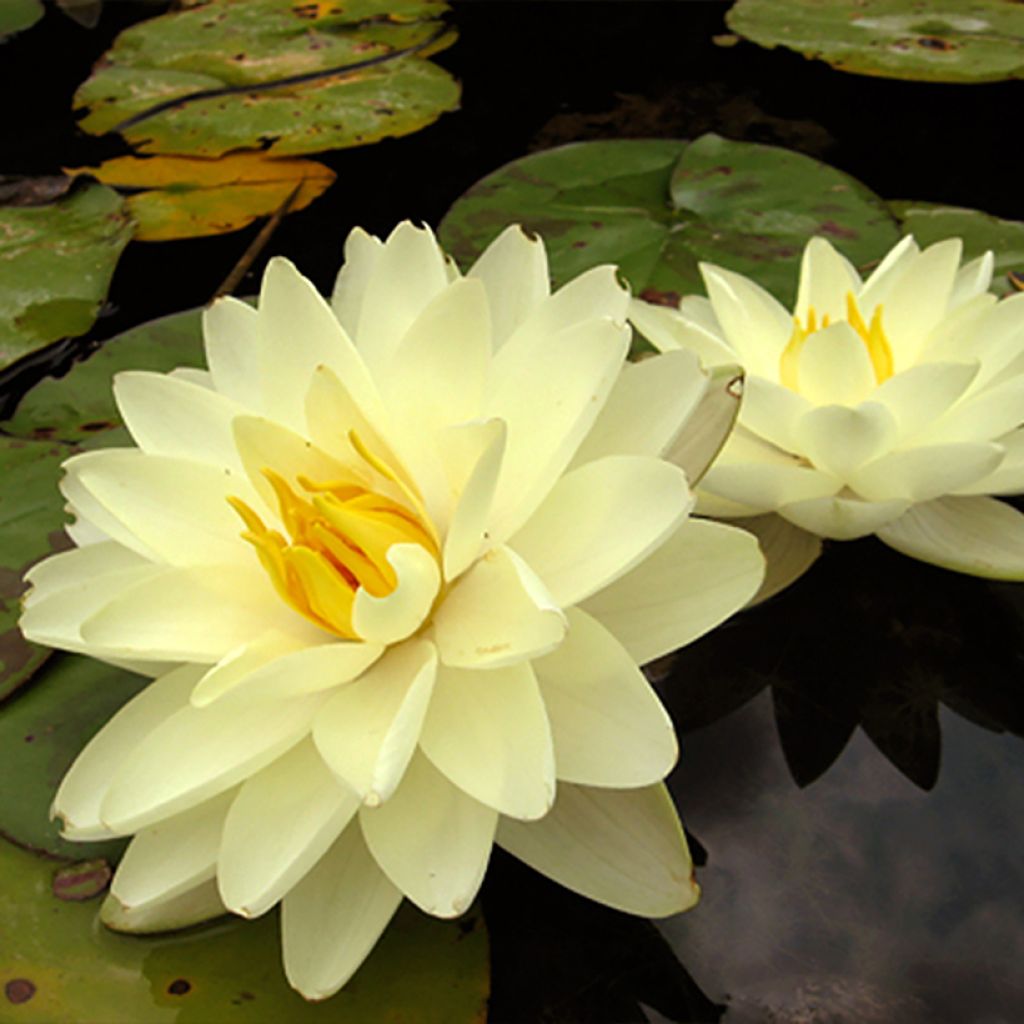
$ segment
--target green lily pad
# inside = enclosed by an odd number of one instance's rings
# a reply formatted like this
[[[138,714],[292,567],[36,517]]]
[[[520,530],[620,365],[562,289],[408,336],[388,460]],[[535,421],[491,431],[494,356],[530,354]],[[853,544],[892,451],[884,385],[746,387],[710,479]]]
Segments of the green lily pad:
[[[8,35],[22,31],[32,26],[43,17],[44,9],[40,0],[5,0],[0,6],[0,39]]]
[[[63,500],[57,489],[61,462],[70,453],[65,446],[46,442],[0,437],[0,477],[4,482],[0,494],[0,699],[4,698],[29,679],[51,653],[48,649],[30,643],[23,638],[16,624],[20,615],[20,596],[24,589],[22,577],[29,567],[44,556],[70,545],[62,529],[64,521]]]
[[[726,140],[710,133],[694,141],[629,140],[572,144],[514,161],[478,182],[453,205],[439,227],[442,242],[461,264],[470,263],[510,221],[542,234],[547,244],[553,277],[560,285],[593,265],[617,263],[635,293],[673,305],[682,295],[704,291],[698,268],[699,261],[717,262],[753,278],[786,303],[793,301],[802,246],[814,234],[826,236],[857,265],[875,260],[899,239],[896,224],[880,198],[851,177],[810,157],[780,148]]]
[[[0,940],[4,953],[0,967],[0,1018],[28,1022],[74,1021],[78,1024],[143,1024],[219,1022],[330,1022],[334,1024],[395,1024],[413,1020],[427,1024],[467,1024],[485,1021],[489,984],[487,935],[481,919],[473,912],[454,923],[431,919],[407,905],[401,909],[360,971],[339,994],[322,1003],[308,1003],[288,988],[280,962],[277,913],[271,913],[253,922],[226,917],[203,927],[152,937],[123,936],[108,930],[97,921],[100,899],[72,902],[54,897],[52,889],[57,866],[0,841]]]
[[[140,23],[122,32],[93,75],[77,91],[74,106],[90,110],[79,126],[94,135],[117,130],[142,151],[217,157],[233,149],[263,147],[275,155],[299,154],[360,145],[417,131],[458,105],[459,87],[450,74],[425,58],[455,41],[440,19],[448,6],[439,0],[319,0],[305,4],[287,0],[208,0]]]
[[[132,225],[120,196],[113,190],[101,185],[87,185],[47,205],[0,208],[0,370],[22,356],[62,337],[72,337],[85,333],[94,323],[121,252],[131,237]]]
[[[733,32],[769,49],[780,45],[825,62],[840,70],[874,76],[938,82],[983,82],[1024,77],[1024,10],[1017,0],[931,0],[926,4],[909,0],[738,0],[725,18]]]
[[[0,777],[18,781],[16,786],[7,787],[0,805],[0,834],[24,847],[63,859],[83,860],[97,858],[116,860],[124,847],[124,842],[88,843],[68,842],[60,837],[57,823],[49,820],[49,809],[59,782],[78,753],[123,704],[149,683],[148,679],[82,656],[54,655],[35,683],[0,709]]]
[[[920,245],[925,246],[949,237],[961,237],[964,243],[964,259],[973,259],[988,250],[993,251],[995,258],[995,271],[991,290],[1003,296],[1017,290],[1005,276],[1011,271],[1021,273],[1024,269],[1024,223],[997,218],[981,211],[932,203],[902,200],[889,202],[889,207],[898,220],[904,234],[912,234]]]

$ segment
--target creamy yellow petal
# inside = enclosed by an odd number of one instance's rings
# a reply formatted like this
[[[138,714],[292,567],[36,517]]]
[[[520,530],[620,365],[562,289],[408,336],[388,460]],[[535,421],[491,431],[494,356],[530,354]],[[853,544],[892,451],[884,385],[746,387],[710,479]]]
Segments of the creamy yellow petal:
[[[902,517],[878,531],[879,539],[900,552],[941,567],[991,579],[1024,580],[1024,514],[1007,504],[989,497],[946,497],[913,507]]]
[[[860,277],[853,265],[824,238],[814,237],[806,244],[802,257],[798,294],[794,312],[800,323],[806,323],[812,309],[819,322],[826,316],[832,321],[845,319],[847,307],[847,295],[851,293],[855,295],[859,292],[862,284]]]
[[[442,664],[461,668],[496,668],[546,653],[561,641],[565,633],[565,619],[557,603],[531,568],[509,548],[497,547],[490,550],[455,583],[433,615],[434,635]]]
[[[555,794],[555,768],[550,728],[537,682],[528,662],[504,668],[481,671],[441,668],[420,741],[424,753],[450,781],[475,799],[510,817],[533,819],[543,816],[551,807]]]
[[[695,411],[706,391],[708,378],[701,370],[696,356],[689,352],[674,351],[625,365],[594,424],[577,451],[571,465],[575,467],[609,455],[662,455],[679,437],[688,418],[700,424],[706,417],[696,415]]]
[[[199,710],[187,705],[153,728],[119,765],[101,802],[100,819],[114,831],[136,831],[202,802],[234,786],[272,762],[308,734],[315,712],[323,701],[317,695],[285,701],[252,703],[225,700]]]
[[[992,280],[994,268],[994,255],[992,251],[988,251],[980,256],[970,261],[960,268],[955,277],[950,299],[950,309],[954,309],[977,296],[987,292]]]
[[[364,807],[360,813],[360,823],[367,846],[379,866],[404,895],[425,912],[443,918],[457,916],[469,908],[484,878],[498,817],[497,811],[473,799],[446,779],[425,756],[417,752],[393,797],[377,808]]]
[[[682,469],[650,456],[613,455],[588,463],[562,477],[524,527],[511,538],[509,544],[536,572],[558,605],[565,607],[578,603],[630,570],[658,546],[685,517],[694,503]]]
[[[602,789],[562,784],[553,811],[541,821],[525,823],[501,819],[496,842],[522,861],[569,889],[618,910],[647,917],[664,917],[691,908],[699,897],[686,840],[670,796],[662,784],[631,790]]]
[[[344,248],[344,261],[337,276],[331,299],[332,309],[348,336],[356,339],[367,284],[373,274],[384,244],[376,237],[357,227],[348,234]]]
[[[906,500],[867,501],[856,498],[835,496],[807,500],[782,506],[778,514],[796,526],[824,537],[839,540],[850,540],[869,535],[884,525],[898,519],[911,504]]]
[[[337,690],[317,714],[313,729],[313,738],[321,755],[331,770],[369,804],[376,805],[388,799],[400,782],[417,744],[434,687],[437,670],[437,655],[431,643],[413,639],[392,649],[356,680]]]
[[[779,515],[771,514],[746,518],[735,521],[735,525],[753,534],[757,539],[766,563],[765,579],[750,604],[761,603],[792,584],[810,568],[822,552],[822,541],[817,535],[795,526]]]
[[[629,307],[629,318],[635,329],[659,352],[666,353],[680,349],[692,352],[707,369],[721,365],[731,365],[737,362],[738,354],[723,336],[716,320],[713,328],[704,323],[695,320],[682,311],[633,298]]]
[[[481,281],[486,291],[493,324],[493,347],[497,350],[549,295],[549,275],[546,251],[540,237],[528,235],[519,225],[510,225],[491,242],[467,273],[467,277]]]
[[[260,356],[261,343],[256,309],[234,297],[220,297],[204,310],[202,320],[206,359],[214,386],[217,392],[254,411],[264,411],[264,380]]]
[[[662,780],[674,767],[679,751],[672,722],[628,651],[597,621],[577,608],[568,610],[569,629],[565,641],[554,652],[532,663],[552,730],[557,778],[561,781],[619,788],[644,786]]]
[[[174,896],[130,908],[125,907],[112,895],[108,895],[100,908],[99,919],[109,929],[122,933],[144,935],[180,930],[218,917],[228,913],[219,897],[215,879],[211,878],[199,883],[196,887]]]
[[[742,402],[739,412],[741,421],[746,428],[767,441],[787,451],[799,450],[797,439],[797,427],[802,417],[814,407],[808,399],[801,394],[761,377],[751,376],[742,382]]]
[[[867,398],[876,387],[876,375],[866,345],[854,329],[845,320],[833,324],[810,335],[800,351],[797,370],[799,393],[813,404],[855,404]]]
[[[877,305],[886,301],[893,288],[907,269],[913,264],[920,252],[918,245],[912,236],[906,236],[890,250],[866,280],[856,299],[862,314],[870,321]]]
[[[869,401],[852,408],[839,405],[820,406],[806,412],[796,427],[796,447],[817,467],[844,480],[859,466],[877,457],[891,446],[897,435],[898,429],[896,421],[887,407],[875,401]]]
[[[245,917],[257,917],[271,908],[316,864],[349,823],[360,805],[359,797],[336,779],[324,763],[311,739],[306,739],[244,782],[225,819],[217,869],[217,881],[222,900],[229,909]]]
[[[102,574],[113,574],[152,566],[149,562],[131,550],[113,541],[105,541],[82,548],[75,548],[52,555],[35,564],[25,573],[24,580],[31,587],[21,599],[26,606],[44,597],[65,589],[85,584]]]
[[[282,906],[281,926],[285,970],[289,983],[309,1000],[323,1000],[337,992],[353,975],[370,952],[401,903],[401,893],[382,872],[367,849],[357,823],[353,822],[310,872],[285,896]]]
[[[771,511],[791,502],[833,495],[840,490],[843,481],[826,471],[798,464],[795,457],[790,465],[784,465],[772,462],[756,463],[732,463],[721,460],[711,467],[702,482],[702,487],[712,494],[764,511]]]
[[[919,447],[891,453],[861,467],[850,474],[849,482],[859,495],[871,501],[884,501],[898,499],[913,501],[928,501],[967,485],[991,473],[1002,460],[1003,450],[996,444],[972,443],[950,443]]]
[[[964,441],[985,441],[996,438],[1019,426],[1024,420],[1024,373],[1008,379],[964,400],[943,417],[932,424],[921,436],[930,444]]]
[[[113,381],[114,395],[121,415],[137,444],[146,453],[194,460],[228,468],[236,472],[242,469],[235,445],[231,424],[232,419],[246,411],[242,405],[215,391],[172,375],[143,371],[129,371],[116,374]]]
[[[61,782],[50,813],[61,820],[62,832],[67,838],[82,840],[105,838],[112,831],[100,820],[100,805],[117,770],[150,733],[187,706],[190,693],[203,670],[194,666],[183,666],[172,671],[153,682],[119,710],[90,741],[75,760]]]
[[[111,894],[126,911],[168,901],[198,887],[215,876],[218,854],[225,817],[237,793],[232,790],[142,830],[133,838],[119,864],[110,889]]]
[[[899,429],[892,443],[899,443],[919,435],[927,436],[938,419],[944,415],[968,389],[978,372],[978,363],[934,362],[913,367],[884,381],[872,396],[872,401],[885,405],[893,415]]]
[[[1024,426],[998,438],[997,442],[1004,450],[1004,457],[993,472],[970,484],[957,489],[956,493],[960,495],[1015,495],[1024,492]]]
[[[389,644],[403,640],[413,634],[423,623],[429,613],[440,588],[441,580],[440,570],[434,557],[427,549],[416,543],[400,544],[389,547],[386,557],[397,578],[397,583],[392,593],[377,598],[361,587],[356,593],[352,614],[352,624],[357,636],[370,643]]]
[[[259,636],[229,652],[204,674],[191,695],[190,702],[194,707],[203,707],[232,692],[245,683],[259,669],[288,653],[306,649],[305,637],[272,631]]]
[[[717,523],[692,519],[684,522],[665,544],[632,571],[581,605],[622,643],[640,665],[691,642],[743,607],[759,588],[764,572],[764,562],[754,537],[744,531]]]

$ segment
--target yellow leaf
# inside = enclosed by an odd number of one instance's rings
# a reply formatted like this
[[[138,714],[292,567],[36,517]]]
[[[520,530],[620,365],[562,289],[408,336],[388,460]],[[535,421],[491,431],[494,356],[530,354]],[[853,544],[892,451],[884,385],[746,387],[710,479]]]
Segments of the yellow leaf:
[[[68,175],[87,174],[104,183],[127,192],[127,205],[139,228],[134,238],[149,241],[179,239],[226,233],[242,228],[257,219],[275,212],[300,181],[302,185],[291,204],[289,213],[306,207],[329,187],[336,176],[329,167],[311,160],[269,157],[257,151],[238,151],[216,159],[160,155],[149,157],[126,156],[115,158],[96,167],[64,168]]]

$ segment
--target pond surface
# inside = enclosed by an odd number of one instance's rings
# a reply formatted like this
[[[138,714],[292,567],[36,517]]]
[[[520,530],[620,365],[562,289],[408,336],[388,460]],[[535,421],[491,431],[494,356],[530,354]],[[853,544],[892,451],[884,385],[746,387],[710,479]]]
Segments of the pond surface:
[[[917,565],[869,541],[833,546],[799,584],[656,668],[660,690],[683,735],[683,756],[670,784],[694,843],[703,900],[694,912],[653,926],[589,905],[498,856],[483,892],[493,951],[491,1018],[496,1021],[680,1021],[944,1024],[1019,1024],[1024,1018],[1024,604],[1024,585],[996,585]],[[286,254],[325,291],[331,287],[345,233],[357,223],[380,235],[404,217],[436,224],[452,202],[479,177],[525,152],[578,139],[630,136],[694,137],[704,132],[798,148],[849,172],[887,198],[916,198],[980,208],[1004,217],[1023,218],[1018,171],[1008,157],[1020,86],[929,86],[844,75],[790,53],[718,46],[724,3],[455,3],[460,42],[436,59],[462,79],[463,108],[419,134],[325,157],[340,179],[314,206],[285,220],[266,254]],[[120,145],[75,134],[69,96],[118,31],[153,8],[118,2],[91,33],[50,12],[41,25],[0,49],[0,85],[6,98],[2,172],[41,174],[115,155]],[[147,320],[206,302],[255,234],[256,227],[214,239],[132,246],[117,269],[107,310],[88,344]],[[239,292],[254,291],[264,260],[258,262]]]

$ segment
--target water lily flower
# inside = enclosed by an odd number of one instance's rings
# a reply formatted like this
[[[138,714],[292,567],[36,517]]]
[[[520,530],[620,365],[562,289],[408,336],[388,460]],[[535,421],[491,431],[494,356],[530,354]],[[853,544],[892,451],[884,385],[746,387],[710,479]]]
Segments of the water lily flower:
[[[698,512],[741,519],[765,537],[774,590],[799,575],[818,556],[821,538],[844,540],[872,534],[894,549],[933,564],[984,577],[1024,580],[1024,515],[993,496],[1024,492],[1024,294],[999,301],[988,291],[994,267],[991,252],[960,267],[962,241],[952,238],[921,250],[912,237],[904,237],[866,279],[824,239],[814,237],[804,250],[796,307],[792,313],[751,280],[718,266],[702,265],[708,297],[685,297],[677,311],[634,300],[631,321],[661,351],[689,348],[708,366],[739,362],[747,373],[737,428],[700,486]]]
[[[690,907],[697,895],[682,829],[662,781],[678,756],[672,723],[638,667],[704,633],[744,604],[759,585],[764,562],[749,534],[688,516],[693,503],[686,473],[661,453],[700,473],[728,429],[695,357],[674,352],[637,365],[626,364],[628,296],[610,267],[597,268],[551,294],[544,246],[515,227],[502,233],[463,277],[428,231],[403,223],[384,241],[354,230],[330,304],[283,258],[270,262],[256,309],[232,298],[219,301],[204,314],[207,369],[123,373],[114,380],[117,403],[137,447],[78,454],[65,465],[73,548],[33,567],[21,625],[27,638],[147,673],[155,679],[92,739],[61,783],[53,808],[71,840],[133,834],[102,913],[108,925],[131,932],[180,927],[226,911],[254,918],[280,902],[285,970],[292,985],[312,1000],[337,992],[368,954],[404,896],[433,916],[455,917],[475,899],[493,843],[588,897],[640,915],[667,915]]]

